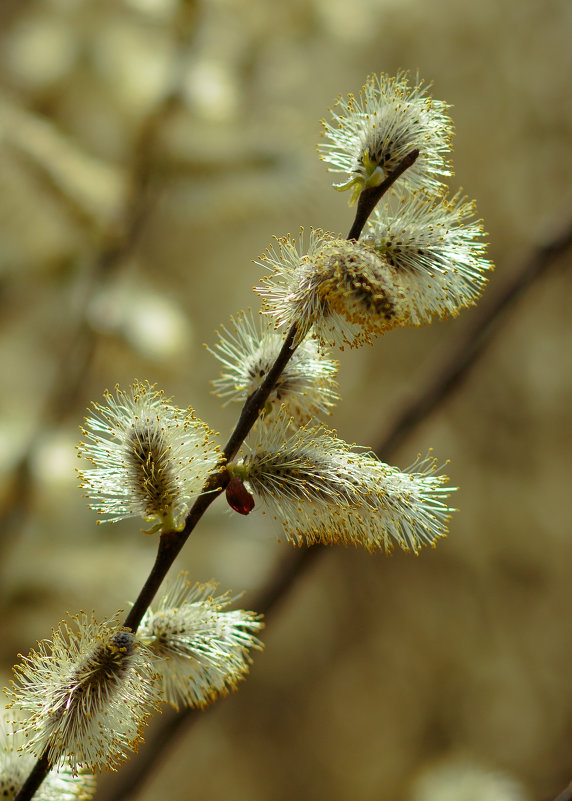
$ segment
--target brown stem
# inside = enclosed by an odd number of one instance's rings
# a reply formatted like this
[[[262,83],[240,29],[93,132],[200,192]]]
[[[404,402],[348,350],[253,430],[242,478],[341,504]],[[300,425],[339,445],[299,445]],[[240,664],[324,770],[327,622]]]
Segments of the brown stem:
[[[419,155],[420,150],[414,149],[404,157],[394,170],[390,174],[380,185],[364,189],[359,196],[355,218],[350,231],[347,236],[347,240],[357,240],[374,208],[382,197],[402,174],[410,167],[414,164]]]
[[[297,327],[295,323],[288,333],[278,356],[265,378],[262,384],[247,400],[242,410],[240,417],[232,434],[224,449],[224,455],[227,462],[233,459],[245,438],[251,429],[264,406],[277,381],[295,350],[297,346],[293,344],[297,333]]]
[[[198,497],[190,511],[183,530],[179,532],[165,532],[161,534],[159,545],[154,565],[138,596],[123,624],[135,632],[171,566],[190,535],[206,510],[229,481],[224,468],[208,479],[202,494]]]
[[[186,520],[184,529],[180,532],[166,532],[161,535],[158,551],[154,565],[138,597],[123,624],[135,631],[175,559],[206,510],[229,482],[229,476],[224,465],[233,459],[257,419],[277,381],[296,348],[293,344],[298,329],[294,324],[287,335],[279,354],[260,387],[249,396],[243,408],[238,421],[223,451],[220,469],[209,477],[202,492],[193,505]]]
[[[37,761],[34,767],[23,785],[13,799],[13,801],[30,801],[42,783],[48,775],[52,767],[46,750]]]

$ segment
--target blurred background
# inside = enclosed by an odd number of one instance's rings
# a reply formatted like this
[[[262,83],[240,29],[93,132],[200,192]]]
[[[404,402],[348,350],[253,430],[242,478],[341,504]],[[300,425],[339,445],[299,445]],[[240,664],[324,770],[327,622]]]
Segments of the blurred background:
[[[87,404],[118,383],[125,388],[136,378],[157,382],[181,406],[191,405],[225,440],[239,410],[222,406],[209,390],[218,364],[203,347],[232,313],[259,303],[252,289],[263,273],[252,263],[277,236],[311,226],[347,233],[352,215],[316,153],[321,121],[339,93],[357,92],[370,72],[407,70],[433,84],[432,95],[451,103],[456,132],[451,185],[476,198],[497,267],[486,296],[510,279],[535,246],[571,224],[572,4],[567,0],[286,0],[2,0],[0,7],[0,524],[0,678],[7,683],[17,652],[27,653],[67,612],[93,608],[103,618],[134,599],[154,558],[156,539],[140,534],[138,521],[98,528],[77,486],[75,446]],[[419,555],[370,555],[353,549],[331,548],[312,563],[268,617],[265,644],[239,693],[221,701],[179,734],[137,794],[137,799],[327,799],[331,801],[489,801],[550,799],[572,779],[572,535],[569,522],[572,378],[571,259],[561,258],[507,313],[468,379],[390,455],[403,468],[431,446],[459,490],[448,539]],[[330,421],[344,439],[373,447],[387,434],[403,406],[420,392],[473,320],[478,308],[450,322],[387,334],[374,347],[340,354],[340,401]],[[235,515],[214,503],[178,561],[197,580],[217,579],[222,590],[245,591],[245,608],[292,552],[270,519]],[[101,780],[102,800],[113,786],[114,776]]]

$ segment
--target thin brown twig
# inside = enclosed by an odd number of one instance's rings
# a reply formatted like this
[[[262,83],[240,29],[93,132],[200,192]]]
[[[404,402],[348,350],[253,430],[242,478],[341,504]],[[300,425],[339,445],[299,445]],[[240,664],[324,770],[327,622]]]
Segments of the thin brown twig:
[[[473,365],[482,355],[490,343],[497,327],[517,300],[533,282],[545,273],[546,269],[572,246],[572,223],[569,223],[548,241],[536,247],[520,268],[515,271],[496,292],[485,296],[472,322],[457,345],[453,347],[435,371],[433,379],[406,404],[378,448],[380,453],[394,452],[411,430],[430,415],[434,408],[458,387]]]
[[[559,793],[553,801],[572,801],[572,782],[570,782],[564,790]]]
[[[447,350],[434,379],[421,386],[410,403],[395,420],[377,446],[376,453],[380,458],[388,459],[395,453],[406,438],[457,390],[492,342],[493,334],[516,301],[534,281],[544,274],[572,245],[572,221],[549,241],[539,246],[505,284],[495,292],[481,308],[481,312],[458,345]],[[124,769],[118,780],[106,792],[96,795],[97,801],[124,801],[134,796],[182,729],[201,719],[206,712],[188,708],[179,714],[168,714],[156,728],[149,742],[142,747],[142,754]],[[328,548],[320,545],[297,550],[285,559],[260,593],[249,603],[250,607],[267,616],[286,600],[307,569],[323,556]],[[572,801],[571,785],[554,801]]]
[[[368,187],[361,192],[359,197],[354,221],[347,238],[349,240],[358,240],[361,233],[366,223],[375,207],[381,199],[404,172],[414,164],[419,155],[419,149],[414,149],[401,160],[393,172],[388,175],[382,183],[374,187]]]
[[[259,388],[247,399],[237,423],[223,451],[221,459],[221,468],[210,476],[188,515],[183,530],[179,532],[166,532],[161,535],[155,563],[138,597],[125,620],[124,625],[136,631],[144,614],[180,551],[207,509],[229,482],[229,475],[225,468],[226,463],[233,458],[256,421],[280,375],[295,349],[293,344],[298,327],[294,324],[287,335],[279,355]]]

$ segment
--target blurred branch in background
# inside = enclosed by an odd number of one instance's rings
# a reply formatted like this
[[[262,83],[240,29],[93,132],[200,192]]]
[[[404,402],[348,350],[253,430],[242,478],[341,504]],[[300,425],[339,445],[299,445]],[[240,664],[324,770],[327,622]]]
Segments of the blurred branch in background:
[[[62,347],[36,427],[7,480],[3,501],[0,506],[0,543],[4,546],[23,525],[29,512],[32,486],[31,465],[38,442],[46,427],[60,424],[76,404],[96,346],[98,334],[89,317],[89,309],[96,295],[118,276],[137,247],[140,235],[161,193],[161,174],[158,145],[164,126],[181,101],[181,65],[189,45],[193,22],[192,3],[181,3],[178,16],[174,23],[175,32],[171,58],[171,67],[159,100],[142,119],[135,136],[130,163],[122,170],[86,153],[58,131],[56,126],[4,97],[0,99],[0,123],[3,140],[14,156],[34,171],[38,180],[63,204],[87,238],[86,255],[78,271],[79,290],[71,315],[67,343]]]
[[[572,782],[570,782],[564,790],[560,793],[558,795],[553,801],[571,801],[572,797]]]
[[[472,323],[457,344],[447,350],[434,372],[434,378],[418,388],[376,447],[376,453],[381,459],[391,461],[404,440],[448,399],[463,383],[498,335],[500,327],[519,298],[538,280],[568,254],[572,244],[572,220],[531,253],[520,266],[512,270],[502,285],[485,297],[476,313]],[[130,763],[113,783],[104,785],[96,797],[100,801],[120,801],[133,798],[182,730],[200,720],[206,712],[194,709],[188,709],[180,713],[166,712],[140,751],[140,755]],[[249,607],[268,616],[286,600],[306,571],[328,551],[323,545],[298,549],[284,559],[261,592],[248,603]],[[570,787],[554,801],[570,801]]]
[[[503,284],[493,293],[485,294],[473,321],[458,343],[436,368],[434,380],[420,390],[404,408],[389,430],[388,434],[378,447],[377,452],[385,458],[386,454],[394,452],[413,429],[425,419],[461,384],[474,364],[483,354],[497,331],[497,327],[524,292],[565,254],[572,245],[572,221],[533,251],[520,268],[513,269]]]

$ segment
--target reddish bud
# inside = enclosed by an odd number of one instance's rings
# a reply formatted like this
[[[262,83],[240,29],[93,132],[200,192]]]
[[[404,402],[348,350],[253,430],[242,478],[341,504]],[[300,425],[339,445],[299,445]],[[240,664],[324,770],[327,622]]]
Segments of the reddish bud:
[[[228,504],[237,512],[243,515],[247,515],[251,512],[255,505],[254,497],[247,490],[243,482],[238,476],[234,476],[230,481],[226,489],[226,496]]]

